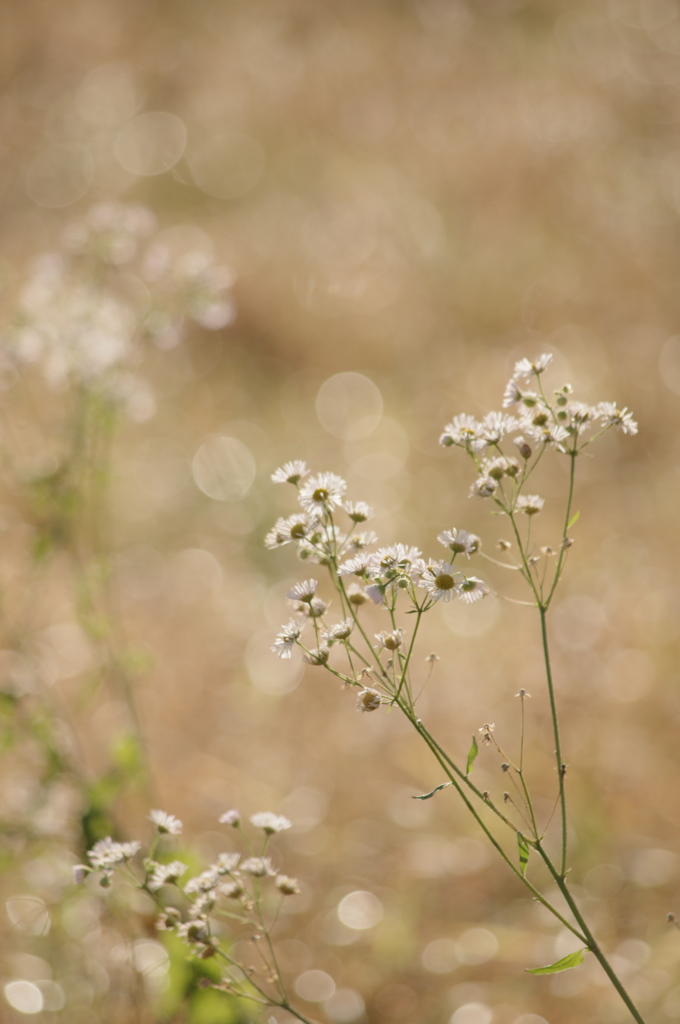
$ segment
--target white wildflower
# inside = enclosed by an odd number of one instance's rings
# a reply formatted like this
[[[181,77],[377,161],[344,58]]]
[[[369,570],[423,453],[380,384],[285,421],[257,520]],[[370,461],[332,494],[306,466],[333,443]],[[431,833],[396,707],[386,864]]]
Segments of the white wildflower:
[[[344,493],[346,489],[346,482],[334,473],[325,472],[309,479],[301,489],[299,495],[300,504],[308,512],[317,512],[322,513],[342,504]]]
[[[542,354],[539,358],[534,361],[524,358],[518,361],[515,365],[513,375],[515,378],[528,377],[534,375],[538,376],[545,371],[552,361],[553,357],[552,354]]]
[[[110,836],[96,842],[87,855],[93,868],[104,870],[109,869],[115,865],[131,859],[141,848],[141,843],[137,841],[125,842],[115,842]]]
[[[156,827],[159,834],[163,834],[178,835],[182,833],[183,825],[181,821],[173,815],[161,810],[153,810],[149,813],[148,818]]]
[[[603,423],[605,427],[613,426],[625,434],[634,435],[638,433],[638,424],[633,418],[633,414],[626,408],[619,410],[614,402],[601,402],[596,408],[596,414]]]
[[[522,392],[519,388],[514,376],[509,381],[505,389],[502,404],[503,408],[507,408],[520,402],[522,398]]]
[[[465,530],[455,528],[451,530],[446,530],[438,535],[439,542],[450,549],[455,554],[465,553],[468,557],[479,550],[481,546],[481,542],[479,537]]]
[[[538,513],[544,508],[544,499],[537,495],[523,495],[518,498],[516,505],[516,510],[530,516]]]
[[[506,434],[517,428],[517,420],[512,416],[505,413],[497,412],[491,412],[484,417],[481,426],[481,436],[489,445],[499,444]]]
[[[251,816],[250,820],[253,825],[262,829],[265,833],[269,835],[283,831],[292,827],[291,821],[285,817],[271,812],[259,812]]]
[[[467,603],[472,603],[486,596],[490,593],[490,589],[486,583],[475,577],[466,577],[460,584],[460,597]]]
[[[217,861],[214,866],[217,870],[219,874],[227,874],[233,871],[238,865],[241,855],[237,852],[226,852],[218,855]]]
[[[373,509],[367,503],[361,502],[344,502],[343,507],[350,519],[357,523],[364,522],[373,517],[374,513]]]
[[[295,460],[286,463],[271,474],[271,480],[276,483],[283,483],[287,482],[296,485],[303,478],[308,475],[309,471],[304,461]]]
[[[443,446],[447,447],[454,445],[475,451],[485,446],[482,425],[471,416],[467,414],[459,414],[444,429],[439,442]]]
[[[287,593],[287,598],[294,601],[309,602],[313,599],[318,585],[318,581],[314,579],[310,579],[294,585]]]
[[[276,874],[268,857],[250,857],[241,863],[241,870],[255,877],[273,876]]]
[[[187,869],[187,865],[177,860],[167,864],[156,864],[147,882],[149,888],[154,892],[165,885],[175,884]]]
[[[270,649],[279,657],[283,659],[289,659],[292,654],[292,650],[296,643],[302,632],[303,625],[295,620],[290,620],[288,624],[282,627]]]
[[[419,581],[419,586],[424,587],[434,601],[442,600],[446,602],[457,596],[459,592],[455,577],[456,573],[452,564],[437,560],[428,564]]]
[[[477,479],[473,484],[470,491],[471,496],[483,498],[493,495],[497,486],[496,481],[491,477],[485,476]]]
[[[354,627],[354,623],[352,619],[346,619],[331,626],[323,635],[323,639],[326,644],[330,645],[334,642],[339,641],[345,641],[349,639]]]
[[[235,828],[239,827],[241,820],[240,812],[236,809],[231,809],[221,815],[218,820],[220,824],[224,824]]]
[[[277,889],[284,895],[290,895],[299,894],[301,890],[298,881],[294,878],[281,874],[276,877],[275,884]]]
[[[384,631],[378,634],[375,634],[375,638],[378,642],[380,648],[384,648],[391,651],[397,650],[403,643],[403,634],[401,629],[396,629],[392,631]]]
[[[372,564],[370,555],[363,553],[345,561],[338,567],[338,575],[342,576],[355,575],[361,577],[365,576],[370,565]]]

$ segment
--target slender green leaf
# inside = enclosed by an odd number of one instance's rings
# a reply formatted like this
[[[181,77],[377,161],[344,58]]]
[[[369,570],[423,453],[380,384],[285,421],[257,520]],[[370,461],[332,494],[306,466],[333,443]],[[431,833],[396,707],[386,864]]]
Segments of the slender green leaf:
[[[434,794],[443,789],[451,785],[451,782],[446,782],[436,787],[430,792],[423,795],[417,795],[412,797],[413,799],[422,800],[430,799]]]
[[[472,740],[472,744],[469,751],[467,759],[466,775],[470,774],[475,760],[478,754],[478,750],[479,750],[476,738],[473,734]]]
[[[517,836],[519,852],[519,857],[520,867],[522,875],[525,875],[530,851],[528,843],[522,833],[518,831]]]
[[[587,947],[578,950],[547,966],[533,969],[525,969],[527,973],[535,975],[542,975],[555,973],[576,967],[582,964],[584,960],[584,954],[590,951]]]
[[[567,530],[571,528],[578,521],[580,517],[580,511],[577,511],[572,517],[567,525]]]

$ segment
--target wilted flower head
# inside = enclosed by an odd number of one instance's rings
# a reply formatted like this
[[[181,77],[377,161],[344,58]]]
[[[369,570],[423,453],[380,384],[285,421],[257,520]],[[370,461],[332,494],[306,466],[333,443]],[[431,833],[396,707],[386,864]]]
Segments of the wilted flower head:
[[[364,712],[372,712],[379,708],[382,702],[382,696],[377,690],[370,688],[364,688],[359,693],[357,699],[357,710]]]

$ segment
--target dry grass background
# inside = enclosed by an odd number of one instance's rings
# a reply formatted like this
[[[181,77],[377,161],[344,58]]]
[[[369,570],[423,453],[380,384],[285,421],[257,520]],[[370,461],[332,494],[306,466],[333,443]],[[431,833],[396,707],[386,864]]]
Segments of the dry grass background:
[[[209,242],[236,274],[236,323],[216,335],[194,331],[179,350],[149,356],[144,369],[158,398],[158,414],[145,424],[125,424],[116,441],[112,525],[121,613],[130,642],[150,655],[136,691],[152,772],[155,803],[180,816],[199,849],[215,850],[214,818],[229,806],[287,813],[301,824],[278,844],[288,870],[305,881],[305,893],[281,930],[290,975],[315,967],[363,996],[366,1021],[427,1024],[455,1019],[456,1024],[615,1024],[627,1015],[594,970],[529,980],[522,969],[552,959],[562,940],[487,853],[448,791],[423,805],[409,799],[440,782],[435,766],[393,715],[357,716],[353,699],[310,668],[299,679],[267,649],[287,613],[283,596],[300,571],[289,551],[264,553],[261,540],[289,496],[269,484],[269,472],[291,457],[348,477],[351,495],[376,506],[375,528],[385,544],[400,539],[433,552],[437,531],[455,525],[477,531],[490,549],[499,531],[483,503],[468,500],[470,474],[462,454],[437,448],[438,433],[455,412],[496,409],[515,358],[553,351],[555,386],[569,379],[584,400],[614,399],[636,411],[639,437],[607,436],[582,470],[573,556],[555,613],[556,663],[572,802],[574,876],[607,944],[653,1021],[680,1019],[679,936],[664,921],[678,901],[678,588],[677,578],[680,178],[680,14],[668,0],[525,2],[261,0],[257,3],[74,1],[56,11],[51,3],[6,4],[0,14],[2,162],[0,169],[0,249],[9,300],[29,258],[55,245],[67,220],[100,199],[134,200],[151,206],[163,227],[186,225],[185,244]],[[471,732],[490,719],[510,745],[517,736],[516,690],[528,688],[534,785],[547,795],[552,784],[551,739],[541,677],[537,622],[528,608],[491,600],[472,610],[437,608],[424,648],[442,657],[423,698],[424,711],[453,751],[464,757]],[[70,994],[66,1009],[35,1014],[36,1021],[108,1022],[156,1019],[152,995],[124,999],[107,955],[115,944],[111,922],[98,923],[90,920],[39,939],[7,930],[4,980],[38,969],[30,957],[48,960]],[[92,663],[72,645],[56,652],[55,700],[71,707],[90,773],[102,770],[125,708],[106,690],[81,714],[77,697]],[[374,431],[353,441],[323,428],[314,403],[322,383],[345,371],[362,374],[378,386],[385,407]],[[42,893],[57,921],[70,833],[12,842],[5,891]],[[251,451],[258,474],[239,501],[213,502],[192,480],[193,455],[213,436],[235,437]],[[164,174],[135,174],[119,159],[131,119],[150,111],[174,114],[187,130],[183,153]],[[8,486],[3,499],[3,601],[8,617],[28,582],[31,523]],[[46,800],[36,783],[41,753],[29,745],[2,759],[4,817],[36,816]],[[75,621],[67,567],[54,559],[22,624],[37,632]],[[475,927],[495,934],[499,949],[490,959],[435,971],[423,952],[434,939],[459,939]],[[57,408],[34,383],[42,427],[29,406],[12,405],[13,428],[37,465]],[[334,913],[340,897],[353,890],[370,890],[383,901],[384,920],[365,933],[342,930]],[[130,837],[144,829],[145,798],[133,794],[119,803],[118,822]],[[487,751],[479,762],[481,784],[500,792],[501,775]],[[164,149],[147,121],[151,166]],[[545,541],[558,540],[558,520],[544,514]],[[541,490],[551,500],[564,482],[556,471]],[[491,570],[483,575],[517,597],[518,590]],[[11,1024],[25,1016],[5,1006]]]

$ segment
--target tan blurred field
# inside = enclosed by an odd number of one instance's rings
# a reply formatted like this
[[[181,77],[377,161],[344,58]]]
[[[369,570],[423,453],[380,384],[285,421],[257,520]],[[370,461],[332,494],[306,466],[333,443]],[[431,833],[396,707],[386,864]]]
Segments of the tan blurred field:
[[[287,814],[296,824],[275,846],[304,889],[280,924],[282,961],[290,979],[318,969],[354,995],[304,1006],[319,1021],[385,1024],[617,1024],[630,1018],[593,963],[551,979],[523,973],[574,948],[486,848],[450,789],[421,804],[410,799],[442,782],[435,762],[395,714],[357,715],[354,697],[314,668],[277,660],[268,648],[289,614],[284,593],[307,574],[289,548],[266,553],[262,540],[277,516],[293,512],[292,492],[270,483],[270,472],[290,458],[346,477],[351,498],[370,502],[381,543],[403,542],[436,553],[436,533],[456,525],[474,530],[491,553],[503,527],[468,491],[473,478],[463,453],[438,447],[438,434],[455,413],[496,410],[516,359],[554,352],[553,385],[570,381],[583,401],[612,400],[635,411],[641,430],[633,439],[610,432],[580,466],[575,543],[551,620],[568,773],[574,886],[649,1021],[680,1021],[680,936],[665,917],[680,906],[677,734],[680,721],[678,515],[680,504],[680,8],[669,0],[476,0],[72,1],[64,6],[33,0],[1,9],[0,301],[7,321],[29,261],[58,245],[66,223],[100,200],[143,203],[175,245],[209,250],[235,274],[236,320],[220,331],[191,328],[179,348],[146,353],[143,369],[156,398],[157,414],[141,423],[123,421],[115,439],[107,521],[120,632],[140,666],[133,685],[151,776],[150,790],[122,790],[113,815],[122,836],[143,837],[150,805],[182,818],[188,846],[207,858],[221,848],[215,819],[231,806]],[[3,917],[1,981],[54,981],[68,996],[29,1014],[6,1000],[0,1018],[69,1024],[228,1024],[220,1009],[164,1011],[163,984],[126,963],[124,941],[159,939],[142,908],[72,891],[69,866],[81,858],[78,799],[68,773],[51,775],[45,746],[20,730],[31,713],[31,693],[5,709],[0,814],[4,829],[2,897],[36,896],[51,913],[51,931]],[[30,559],[39,517],[9,469],[1,488],[2,679],[11,693],[22,651],[37,643],[49,678],[49,707],[85,777],[103,774],[130,715],[115,685],[92,685],[102,665],[80,627],[72,567],[58,550],[38,572]],[[518,688],[527,688],[531,782],[549,810],[555,775],[537,618],[530,608],[493,598],[471,607],[438,606],[426,623],[417,673],[425,682],[429,652],[440,656],[418,707],[442,742],[463,762],[473,733],[490,720],[502,745],[518,743]],[[1,441],[27,479],[50,469],[64,444],[64,400],[29,372],[4,390]],[[337,903],[353,891],[378,896],[384,916],[370,929],[350,929],[338,920]],[[557,459],[542,486],[541,544],[559,543],[561,511],[549,511],[566,482]],[[507,597],[525,598],[519,580],[482,563],[474,569]],[[503,792],[501,769],[485,747],[476,766],[480,788]],[[201,451],[225,486],[201,484]],[[350,374],[360,397],[349,407],[340,374]]]

